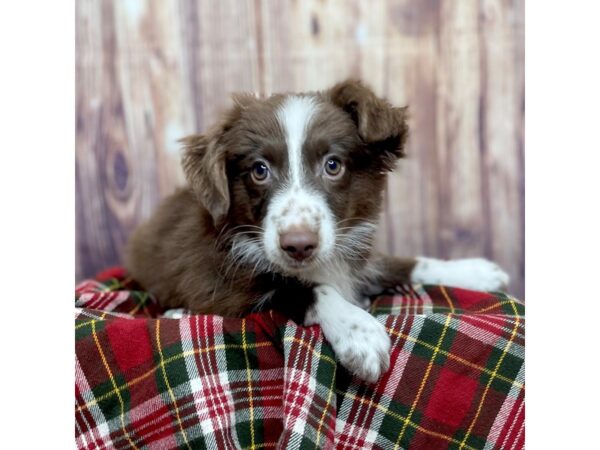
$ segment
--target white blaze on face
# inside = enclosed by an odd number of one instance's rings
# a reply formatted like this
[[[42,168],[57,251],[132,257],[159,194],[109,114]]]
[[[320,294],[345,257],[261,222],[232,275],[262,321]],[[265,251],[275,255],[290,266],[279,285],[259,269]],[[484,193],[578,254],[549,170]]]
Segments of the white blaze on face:
[[[319,106],[312,97],[301,97],[293,96],[287,98],[280,107],[277,113],[277,118],[283,129],[285,134],[288,155],[290,183],[292,187],[301,187],[303,166],[302,159],[302,150],[308,128]]]
[[[281,175],[286,177],[287,181],[283,188],[273,197],[269,205],[264,225],[264,239],[267,256],[278,265],[286,267],[286,256],[279,246],[279,235],[293,227],[299,226],[307,227],[319,235],[319,243],[315,253],[316,258],[323,258],[332,252],[335,239],[335,232],[333,216],[325,200],[324,195],[310,188],[306,178],[321,176],[314,173],[315,168],[305,167],[302,152],[307,133],[311,123],[319,109],[319,105],[315,97],[305,96],[288,96],[279,107],[276,115],[285,136],[288,160],[288,173]]]

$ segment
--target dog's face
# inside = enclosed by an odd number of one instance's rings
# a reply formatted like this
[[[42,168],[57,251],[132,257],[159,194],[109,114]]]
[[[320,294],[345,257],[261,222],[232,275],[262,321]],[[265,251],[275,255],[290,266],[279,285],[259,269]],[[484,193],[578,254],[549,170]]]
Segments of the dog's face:
[[[379,212],[386,173],[393,169],[397,158],[403,155],[402,149],[407,133],[405,108],[394,108],[359,82],[349,80],[323,92],[295,95],[278,95],[262,100],[248,95],[234,97],[236,104],[219,124],[206,135],[187,138],[184,170],[200,201],[212,216],[215,226],[225,236],[233,259],[254,266],[257,271],[274,271],[287,275],[300,275],[323,269],[342,260],[362,260],[369,253],[372,237]]]

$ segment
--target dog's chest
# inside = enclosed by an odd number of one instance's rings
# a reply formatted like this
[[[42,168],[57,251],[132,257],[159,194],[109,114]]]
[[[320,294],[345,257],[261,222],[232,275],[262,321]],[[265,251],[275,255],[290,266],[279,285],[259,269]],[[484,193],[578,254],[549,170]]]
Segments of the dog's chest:
[[[321,285],[328,285],[333,287],[348,301],[355,304],[360,304],[358,292],[358,285],[356,277],[351,268],[347,263],[342,262],[340,263],[332,264],[325,267],[313,271],[306,277],[308,281]]]

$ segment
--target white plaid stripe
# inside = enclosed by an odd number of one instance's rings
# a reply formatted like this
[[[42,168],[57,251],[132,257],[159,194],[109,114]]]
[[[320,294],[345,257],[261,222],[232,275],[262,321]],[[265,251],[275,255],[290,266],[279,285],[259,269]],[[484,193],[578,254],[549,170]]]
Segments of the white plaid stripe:
[[[388,411],[394,394],[397,390],[414,347],[415,342],[411,340],[404,340],[396,360],[391,368],[392,372],[384,388],[384,395],[379,399],[379,403]],[[416,340],[420,334],[425,321],[423,316],[414,316],[409,330],[407,334]],[[400,332],[404,332],[407,326],[407,317],[396,316],[390,328]],[[373,420],[372,428],[376,430],[380,429],[384,418],[384,414],[375,414]],[[399,338],[392,335],[394,347],[398,345]],[[380,435],[375,442],[381,446],[382,444]],[[401,318],[402,321],[398,327],[397,323]]]
[[[514,439],[513,445],[512,445],[510,450],[516,449],[516,447],[519,441],[521,435],[524,431],[525,425],[525,421],[523,420],[524,421],[520,421],[520,425],[519,430],[517,434]],[[521,413],[524,406],[524,402],[520,407],[519,413]]]
[[[521,383],[519,384],[523,385],[525,384],[525,364],[523,364],[520,369],[511,388],[509,391],[508,396],[509,396],[516,399],[520,394],[522,392],[522,388],[519,388],[517,383]]]
[[[517,422],[518,424],[518,418],[522,411],[525,405],[522,401],[517,411],[516,410],[515,418],[508,428],[508,431],[500,446],[502,448],[506,448],[507,443],[508,439],[512,436],[514,427]],[[516,438],[511,447],[512,449],[516,443]],[[521,425],[523,425],[522,422]]]
[[[107,303],[102,309],[107,311],[111,311],[115,310],[118,306],[130,298],[130,296],[128,292],[124,291],[121,291],[117,293],[117,295],[113,297],[115,298],[110,299]]]
[[[76,293],[85,291],[86,292],[101,290],[105,290],[105,286],[103,283],[90,279],[86,280],[85,280],[80,283],[76,285],[75,289]]]
[[[102,299],[101,294],[95,293],[86,293],[80,294],[76,300],[75,305],[77,307],[85,307],[91,309],[96,309],[93,305]]]
[[[513,340],[510,346],[508,346],[508,340],[503,337],[498,336],[474,327],[463,327],[464,321],[459,317],[453,317],[448,326],[453,329],[466,335],[472,338],[477,339],[487,345],[491,345],[500,350],[504,351],[508,347],[507,353],[522,359],[524,358],[524,346]],[[446,320],[447,314],[436,313],[429,316],[427,318],[443,326]],[[491,340],[491,336],[495,336],[495,339]],[[519,327],[523,327],[522,321]]]
[[[115,318],[133,320],[136,318],[126,313],[112,312],[104,312],[100,310],[96,311],[86,309],[76,308],[75,315],[75,319],[80,321],[83,323],[75,323],[76,328],[86,321],[85,319],[94,320],[103,320],[111,318]]]
[[[488,434],[487,440],[484,450],[490,450],[498,446],[498,442],[497,441],[502,431],[507,425],[509,415],[518,400],[519,395],[522,393],[522,389],[517,387],[517,385],[513,384],[498,413]],[[515,380],[521,383],[524,383],[525,366],[523,364]],[[524,406],[524,401],[522,403]]]
[[[86,446],[93,444],[99,448],[108,448],[112,445],[109,434],[109,428],[105,417],[97,404],[93,393],[81,368],[78,358],[76,356],[75,377],[75,381],[81,396],[86,404],[91,404],[88,410],[93,418],[95,427],[91,427],[88,421],[85,417],[85,411],[76,411],[76,418],[80,418],[82,422],[86,425],[87,429],[80,437],[82,441],[89,442]],[[85,406],[76,403],[76,408]]]
[[[375,314],[378,315],[418,315],[429,314],[433,312],[433,302],[431,298],[424,289],[422,285],[413,285],[413,292],[409,292],[408,288],[398,287],[396,291],[397,292],[389,302],[389,310],[386,308],[388,301],[385,302],[386,314]],[[377,307],[375,307],[375,312],[377,311]]]
[[[174,429],[173,420],[173,413],[167,408],[163,414],[150,418],[147,411],[155,411],[156,405],[165,406],[172,402],[167,393],[167,398],[161,393],[132,409],[128,413],[129,417],[137,417],[139,421],[136,425],[135,431],[135,435],[130,435],[135,445],[141,445],[141,440],[152,441],[154,436],[162,432],[167,429],[171,430]],[[189,409],[193,405],[193,401],[181,402],[182,392],[190,393],[188,389],[183,390],[181,384],[178,388],[172,389],[178,401],[177,405],[180,411]],[[129,449],[131,447],[125,435],[121,432],[112,442],[115,448]],[[111,430],[120,430],[120,418],[118,416],[106,422],[106,423]],[[196,416],[192,409],[191,413],[181,415],[182,422]],[[187,428],[186,432],[189,438],[191,428]],[[156,424],[164,421],[164,425],[158,427]]]
[[[109,311],[113,309],[108,306],[110,305],[117,305],[128,299],[130,297],[130,293],[125,291],[119,292],[112,292],[82,294],[76,302],[76,306],[85,306],[86,308]],[[114,299],[121,300],[116,303]]]
[[[205,349],[211,345],[224,345],[223,337],[223,318],[215,316],[192,316],[179,321],[183,352],[190,352],[184,359],[189,381],[190,389],[193,395],[199,420],[207,445],[215,447],[220,442],[226,442],[233,447],[241,447],[235,429],[235,414],[234,403],[228,380],[227,369],[222,359],[222,364],[217,363],[218,367],[214,367],[211,355],[195,354],[194,349]],[[215,343],[194,341],[192,337],[192,326],[196,336],[211,336]],[[213,328],[213,334],[209,333],[209,321]],[[222,411],[222,414],[214,414],[215,410]]]
[[[356,424],[354,418],[348,417],[355,402],[352,396],[358,396],[358,389],[359,385],[351,384],[348,390],[349,396],[344,396],[338,415],[341,420],[336,422],[336,427],[341,425],[341,428],[336,428],[336,435],[341,437],[340,444],[347,445],[348,438],[357,436],[365,440],[365,445],[369,444],[372,446],[376,441],[371,440],[378,435],[368,432],[372,430],[379,430],[384,418],[383,414],[374,414],[370,423]],[[390,406],[393,394],[397,389],[403,374],[405,368],[415,343],[406,339],[402,348],[398,353],[398,358],[392,362],[391,368],[392,372],[389,377],[384,388],[384,394],[380,396],[378,403],[386,409]],[[389,327],[400,332],[405,332],[405,327],[410,316],[394,316],[394,320]],[[421,318],[415,317],[408,333],[411,336],[417,338],[425,321]],[[368,406],[360,401],[358,412],[364,407],[368,409]],[[372,398],[362,397],[366,400],[372,400]],[[385,395],[390,392],[392,395]],[[400,326],[397,324],[401,320]]]
[[[172,428],[172,412],[166,406],[160,395],[156,395],[136,407],[129,410],[130,423],[135,423],[136,436],[140,441],[133,441],[137,444],[142,440],[150,440],[154,435],[158,434],[168,428]],[[161,415],[155,416],[151,416],[147,413],[155,411],[164,407],[164,411]],[[117,441],[127,447],[129,444],[123,436]],[[166,423],[160,427],[156,425],[162,422]],[[113,418],[112,422],[117,423]]]
[[[478,314],[473,314],[468,316],[468,323],[465,323],[465,328],[473,327],[483,332],[489,333],[489,331],[478,328],[472,323],[480,323],[499,331],[497,333],[503,332],[510,335],[513,331],[516,320],[506,316],[493,315],[485,314],[486,315]],[[524,327],[520,326],[515,335],[515,339],[524,339]],[[498,325],[500,321],[504,325]],[[522,317],[519,321],[522,322]]]
[[[417,293],[420,302],[422,302],[419,309],[415,311],[415,315],[421,314],[422,315],[427,315],[433,312],[434,303],[428,294],[425,290],[422,285],[413,286],[413,290]]]
[[[293,326],[289,326],[289,321],[285,331],[284,348],[284,356],[285,360],[283,405],[285,418],[284,429],[292,431],[300,436],[313,433],[316,439],[316,431],[307,425],[308,413],[313,406],[313,402],[317,391],[316,372],[319,366],[320,361],[315,357],[313,352],[321,353],[321,343],[314,331]],[[307,343],[306,347],[294,345],[293,339],[298,339]],[[306,393],[301,393],[294,385],[306,387]],[[290,362],[292,349],[296,349],[294,360]],[[322,394],[327,395],[329,387],[327,387]],[[292,443],[288,442],[288,448],[293,448]],[[313,347],[312,352],[309,347]],[[299,439],[296,444],[300,443]]]

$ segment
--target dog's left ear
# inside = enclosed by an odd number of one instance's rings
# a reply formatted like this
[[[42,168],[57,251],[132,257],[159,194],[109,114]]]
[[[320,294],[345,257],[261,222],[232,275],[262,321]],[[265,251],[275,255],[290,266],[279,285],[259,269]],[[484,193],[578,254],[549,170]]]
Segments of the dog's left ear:
[[[383,153],[387,170],[392,170],[397,159],[405,156],[404,147],[408,134],[407,115],[407,107],[394,107],[386,100],[376,96],[374,92],[358,80],[348,80],[337,84],[325,93],[331,101],[350,115],[356,125],[360,138],[370,147]]]

